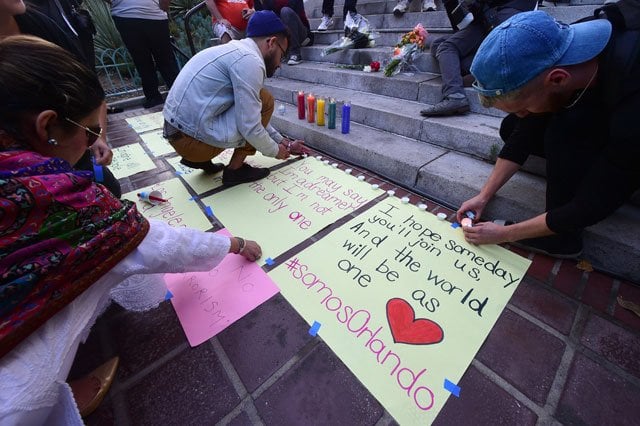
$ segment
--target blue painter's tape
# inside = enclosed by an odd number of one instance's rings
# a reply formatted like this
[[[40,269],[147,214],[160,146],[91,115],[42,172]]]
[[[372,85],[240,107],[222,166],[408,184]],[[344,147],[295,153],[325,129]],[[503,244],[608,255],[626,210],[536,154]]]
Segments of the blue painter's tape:
[[[92,157],[93,167],[95,179],[95,181],[100,183],[104,182],[104,178],[103,167],[95,162],[95,158]]]
[[[213,211],[211,207],[210,206],[206,206],[205,210],[207,215],[207,216],[211,217],[215,216],[213,214]]]
[[[444,388],[452,394],[457,397],[459,397],[460,393],[460,387],[447,379],[445,379],[444,382]]]
[[[173,298],[173,295],[168,289],[167,292],[165,296],[165,300],[169,300],[169,299]]]
[[[274,264],[276,262],[271,258],[270,257],[265,260],[265,263],[270,266]]]
[[[176,171],[175,174],[179,176],[183,174],[181,171]]]
[[[199,199],[199,197],[197,196],[193,196],[188,199],[191,201],[195,201]]]
[[[459,223],[455,222],[451,224],[451,227],[455,229],[456,228],[460,227],[461,225]]]
[[[316,336],[321,325],[319,322],[315,321],[314,322],[313,324],[309,330],[309,334],[312,336]]]

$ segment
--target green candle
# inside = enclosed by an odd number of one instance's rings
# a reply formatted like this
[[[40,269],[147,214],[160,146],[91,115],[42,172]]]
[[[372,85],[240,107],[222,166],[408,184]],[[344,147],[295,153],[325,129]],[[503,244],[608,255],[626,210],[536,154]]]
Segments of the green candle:
[[[328,128],[331,129],[335,129],[336,127],[336,104],[335,99],[331,98],[329,102],[329,109]]]

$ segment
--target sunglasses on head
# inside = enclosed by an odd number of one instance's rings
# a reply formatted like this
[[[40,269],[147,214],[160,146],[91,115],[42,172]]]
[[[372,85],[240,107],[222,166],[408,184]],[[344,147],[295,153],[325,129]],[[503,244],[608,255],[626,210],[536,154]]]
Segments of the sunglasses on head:
[[[100,136],[101,138],[102,129],[100,126],[90,127],[85,126],[72,120],[66,117],[65,120],[85,130],[87,138],[87,146],[90,147]]]

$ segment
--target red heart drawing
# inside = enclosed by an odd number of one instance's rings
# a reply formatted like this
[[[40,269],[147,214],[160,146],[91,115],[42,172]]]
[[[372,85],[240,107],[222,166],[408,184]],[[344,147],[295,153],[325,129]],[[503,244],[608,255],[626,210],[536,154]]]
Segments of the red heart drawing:
[[[425,318],[415,319],[415,313],[411,305],[403,299],[399,298],[389,299],[386,306],[388,323],[395,343],[401,343],[417,345],[426,345],[440,343],[444,337],[444,333],[440,325],[433,321]]]

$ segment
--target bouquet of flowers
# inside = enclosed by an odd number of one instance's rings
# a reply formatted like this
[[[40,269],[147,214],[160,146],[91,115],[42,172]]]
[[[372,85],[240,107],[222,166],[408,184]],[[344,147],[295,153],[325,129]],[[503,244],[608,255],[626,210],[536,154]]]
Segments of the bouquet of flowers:
[[[375,38],[377,38],[377,33],[374,32],[366,18],[359,14],[354,14],[350,11],[345,18],[345,36],[323,49],[321,55],[324,56],[343,50],[353,48],[357,49],[375,46]]]
[[[421,24],[417,24],[413,30],[403,35],[400,42],[395,46],[392,59],[391,60],[384,70],[385,76],[389,77],[399,73],[403,66],[410,63],[413,59],[414,55],[418,52],[424,51],[426,47],[425,41],[428,34],[426,30]]]

